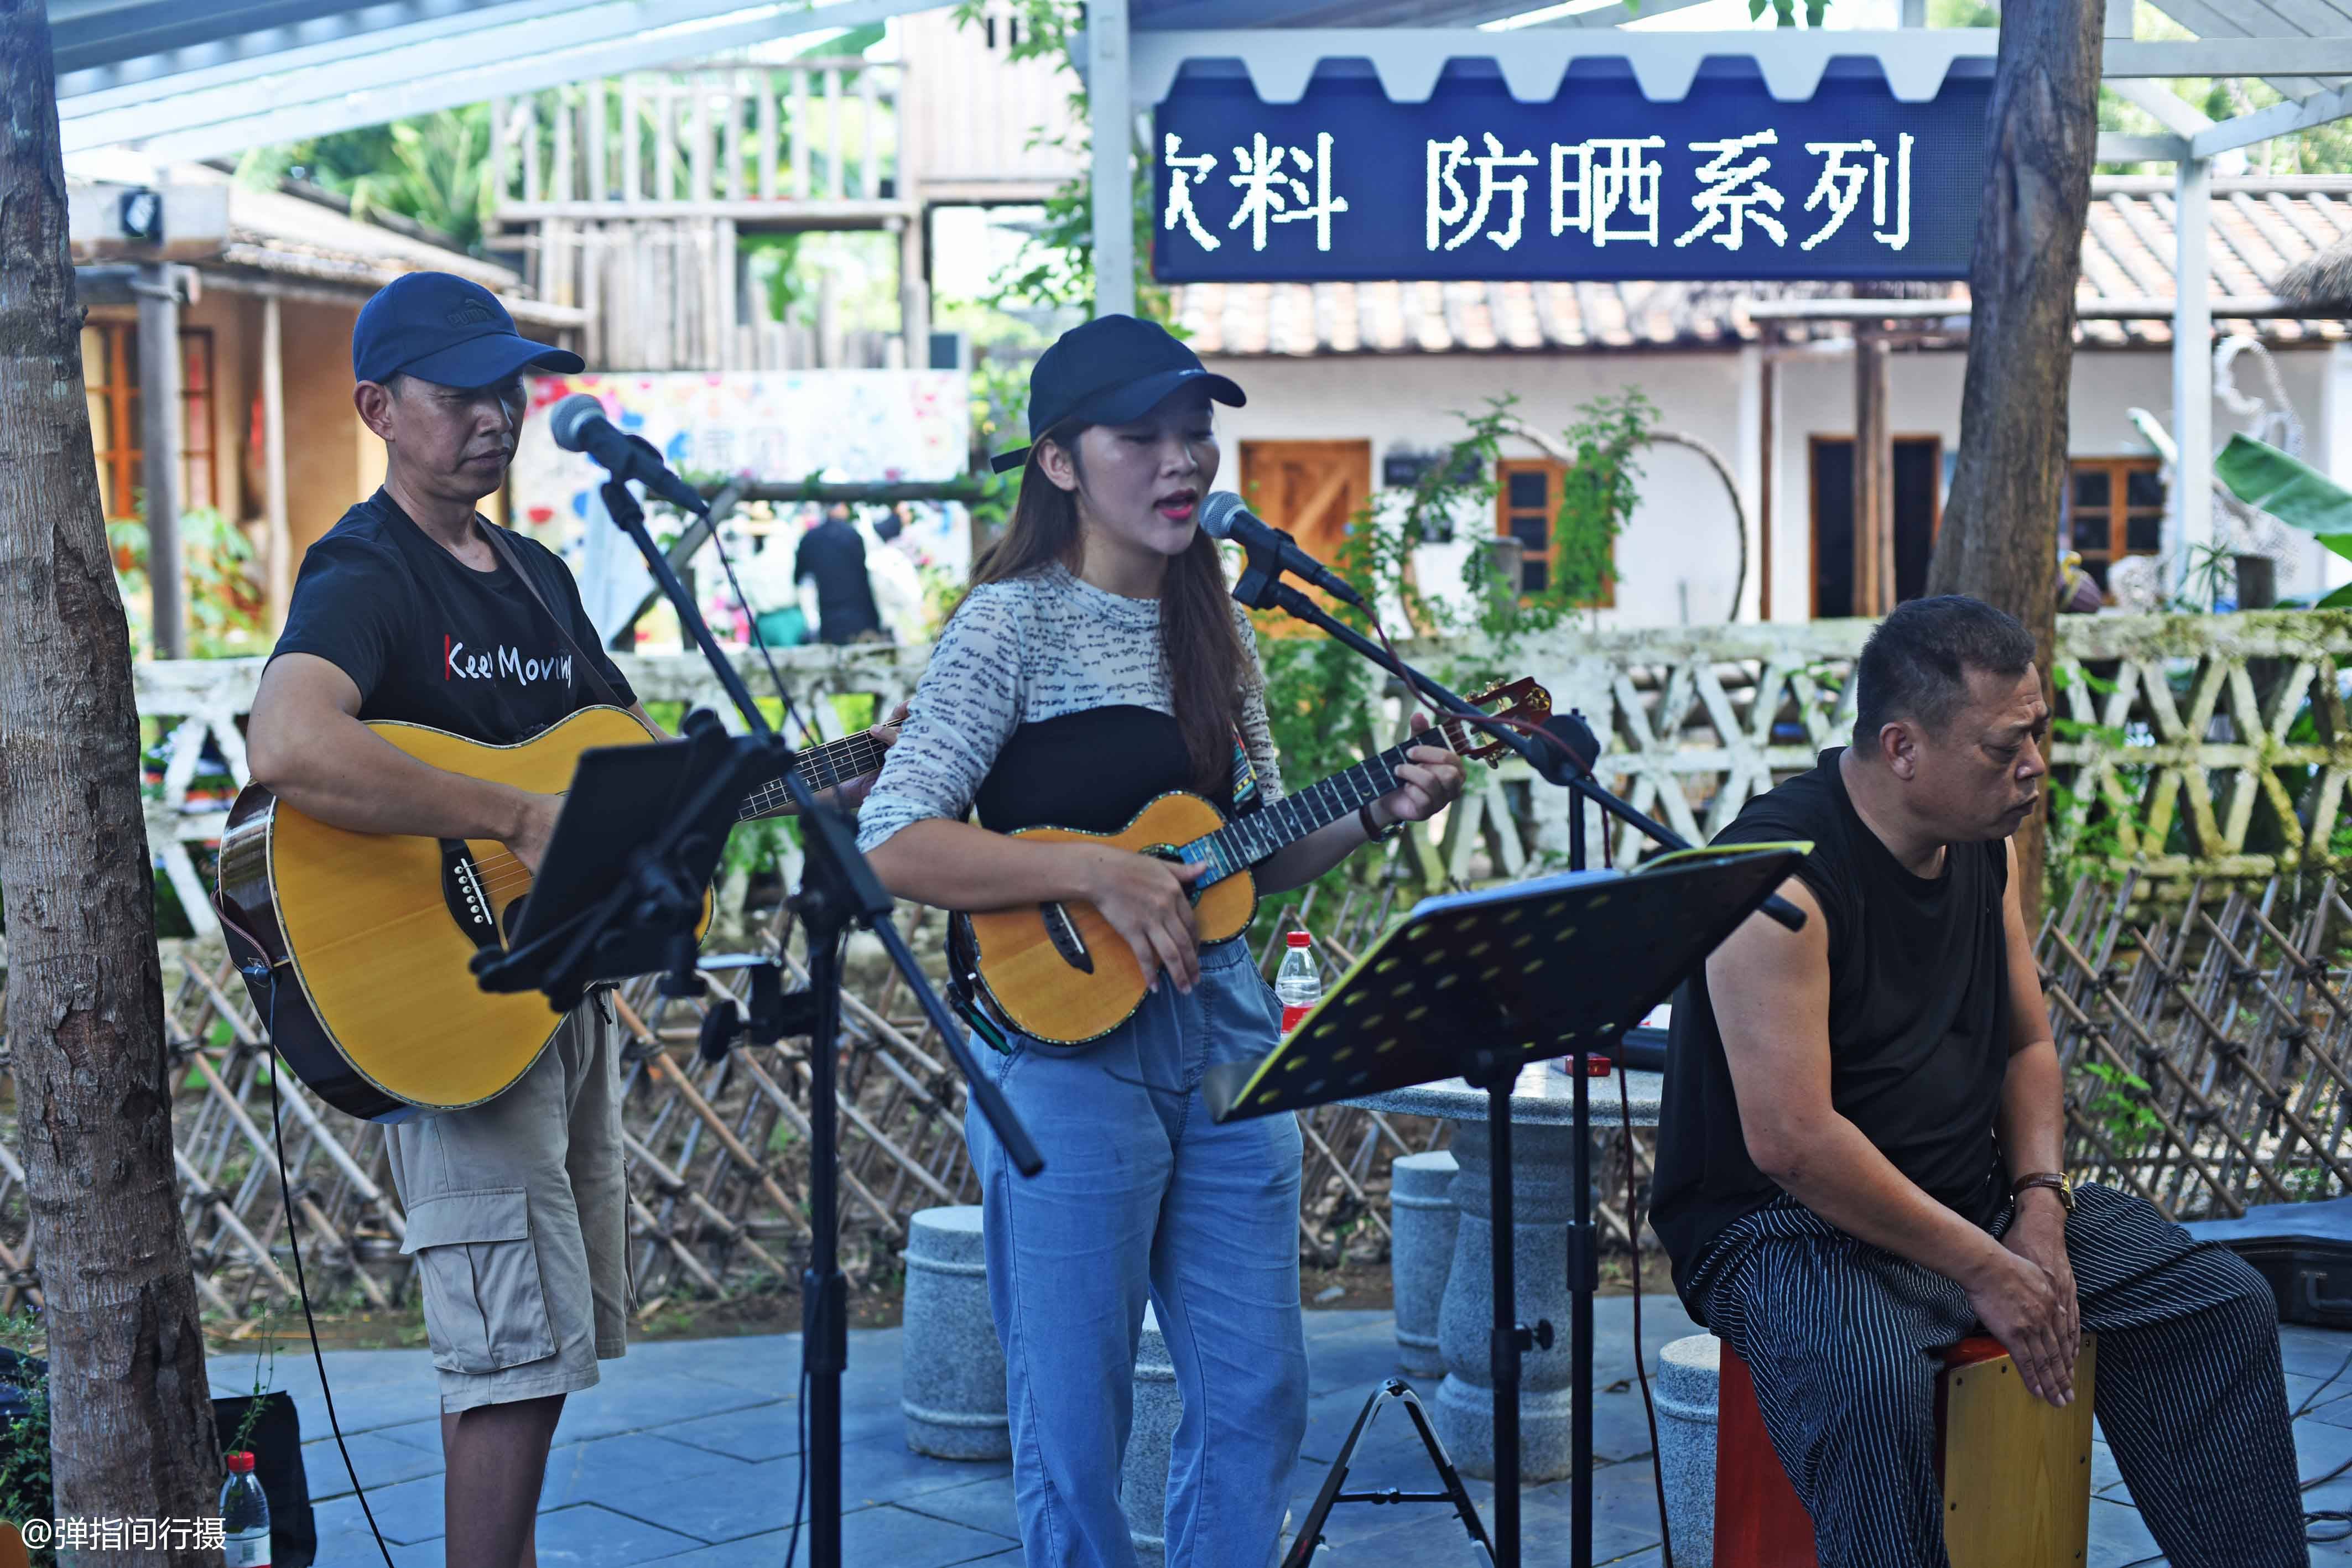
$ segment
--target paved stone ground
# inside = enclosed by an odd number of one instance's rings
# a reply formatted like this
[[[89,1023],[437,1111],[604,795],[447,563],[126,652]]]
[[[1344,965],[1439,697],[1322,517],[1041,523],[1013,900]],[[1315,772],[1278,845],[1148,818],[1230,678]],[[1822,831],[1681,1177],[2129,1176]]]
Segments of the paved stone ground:
[[[774,1568],[782,1560],[799,1478],[797,1335],[650,1343],[604,1366],[604,1384],[570,1400],[542,1493],[537,1550],[543,1567]],[[1020,1564],[1009,1466],[926,1460],[905,1448],[898,1406],[898,1330],[855,1332],[845,1396],[845,1560],[858,1568],[941,1568],[962,1563]],[[434,1374],[424,1351],[333,1352],[325,1358],[349,1449],[396,1568],[439,1568],[443,1562],[442,1467]],[[1660,1568],[1647,1427],[1633,1376],[1631,1298],[1601,1301],[1596,1369],[1595,1558],[1625,1568]],[[1302,1519],[1367,1394],[1395,1369],[1391,1322],[1385,1312],[1318,1312],[1307,1314],[1312,1407],[1292,1512]],[[2303,1475],[2320,1477],[2352,1459],[2352,1336],[2292,1327],[2282,1330],[2291,1403],[2311,1406],[2294,1424]],[[331,1436],[310,1360],[280,1354],[273,1385],[291,1391],[300,1408],[324,1568],[363,1568],[381,1562]],[[1448,1564],[1473,1561],[1461,1527],[1443,1507],[1358,1507],[1335,1513],[1319,1562]],[[2156,1552],[2103,1444],[2097,1447],[2089,1568],[2121,1568]],[[1390,1413],[1360,1446],[1350,1485],[1421,1489],[1433,1484],[1406,1419]],[[1523,1511],[1531,1562],[1565,1557],[1568,1483],[1528,1488]],[[1693,1329],[1671,1297],[1645,1298],[1643,1338],[1650,1351]],[[254,1362],[233,1355],[212,1363],[215,1394],[250,1392]],[[2352,1471],[2306,1494],[2310,1509],[2352,1509]],[[2352,1565],[2350,1542],[2314,1547],[2315,1565]],[[1472,1480],[1471,1494],[1490,1512],[1492,1487]]]

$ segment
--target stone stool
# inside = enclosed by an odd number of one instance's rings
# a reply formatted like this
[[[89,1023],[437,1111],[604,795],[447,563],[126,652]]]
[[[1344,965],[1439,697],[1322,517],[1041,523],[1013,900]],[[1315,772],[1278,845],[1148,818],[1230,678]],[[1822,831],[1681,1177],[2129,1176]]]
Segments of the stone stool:
[[[1494,1313],[1491,1270],[1496,1236],[1490,1207],[1490,1133],[1483,1120],[1457,1122],[1452,1146],[1460,1166],[1451,1191],[1460,1216],[1454,1258],[1440,1309],[1439,1339],[1447,1375],[1433,1401],[1433,1425],[1462,1474],[1485,1480],[1495,1478],[1494,1405],[1490,1350]],[[1564,1297],[1573,1131],[1568,1125],[1515,1121],[1512,1128],[1514,1217],[1516,1274],[1522,1316],[1532,1319],[1529,1303]],[[1523,1358],[1520,1409],[1522,1479],[1529,1484],[1567,1476],[1571,1469],[1572,1391],[1569,1341],[1563,1331],[1550,1349],[1532,1349]],[[1569,1317],[1565,1308],[1543,1312],[1560,1329]]]
[[[988,1298],[980,1207],[963,1206],[918,1211],[909,1222],[902,1335],[902,1409],[908,1448],[931,1457],[957,1460],[1004,1459],[1011,1456],[1003,1356],[995,1333]]]
[[[1182,1412],[1182,1402],[1155,1310],[1147,1305],[1133,1375],[1132,1420],[1123,1464],[1120,1498],[1138,1559],[1148,1565],[1164,1563],[1165,1496],[1173,1437]]]
[[[1720,1342],[1709,1333],[1699,1333],[1675,1340],[1663,1348],[1654,1390],[1660,1463],[1663,1472],[1675,1562],[1683,1568],[1708,1568],[1713,1557],[1718,1381],[1720,1376]]]
[[[1450,1192],[1458,1166],[1453,1152],[1444,1150],[1400,1156],[1393,1161],[1391,1176],[1392,1279],[1395,1331],[1401,1369],[1417,1376],[1441,1376],[1446,1368],[1437,1342],[1440,1308],[1454,1259],[1460,1216]]]

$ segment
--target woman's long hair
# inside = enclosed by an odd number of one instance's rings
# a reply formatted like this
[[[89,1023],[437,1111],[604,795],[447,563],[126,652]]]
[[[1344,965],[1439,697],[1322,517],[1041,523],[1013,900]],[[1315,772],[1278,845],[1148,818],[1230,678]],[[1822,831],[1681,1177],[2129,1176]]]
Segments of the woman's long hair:
[[[1171,702],[1197,789],[1217,800],[1230,789],[1234,739],[1247,662],[1232,614],[1223,565],[1214,540],[1198,530],[1187,549],[1169,561],[1160,593],[1160,642]],[[1041,469],[1042,440],[1031,452],[1013,516],[1003,535],[975,561],[969,580],[971,587],[1024,577],[1058,564],[1076,575],[1083,560],[1076,497],[1055,485]],[[1053,438],[1077,465],[1077,427],[1066,427]]]

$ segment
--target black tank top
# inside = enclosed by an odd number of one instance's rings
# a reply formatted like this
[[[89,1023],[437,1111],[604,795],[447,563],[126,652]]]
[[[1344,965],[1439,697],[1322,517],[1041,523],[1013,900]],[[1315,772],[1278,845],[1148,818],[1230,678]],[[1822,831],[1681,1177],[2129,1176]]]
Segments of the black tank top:
[[[1825,915],[1831,975],[1829,1014],[1832,1103],[1906,1176],[1937,1199],[1979,1224],[1990,1224],[2002,1195],[1994,1126],[2009,1060],[2010,1016],[2002,904],[2007,871],[2005,841],[1949,844],[1938,876],[1920,879],[1904,868],[1854,811],[1840,773],[1843,747],[1822,752],[1816,768],[1749,801],[1717,844],[1810,839],[1817,847],[1797,870]],[[1651,1214],[1686,1302],[1704,1290],[1696,1274],[1723,1229],[1781,1195],[1748,1156],[1704,969],[1686,981],[1675,997]]]
[[[1001,833],[1045,825],[1110,835],[1124,828],[1151,800],[1172,790],[1198,791],[1181,728],[1172,716],[1139,705],[1108,705],[1018,726],[1003,744],[976,792],[974,805],[982,826]],[[1239,738],[1235,738],[1231,796],[1213,802],[1230,818],[1257,810],[1263,800]]]

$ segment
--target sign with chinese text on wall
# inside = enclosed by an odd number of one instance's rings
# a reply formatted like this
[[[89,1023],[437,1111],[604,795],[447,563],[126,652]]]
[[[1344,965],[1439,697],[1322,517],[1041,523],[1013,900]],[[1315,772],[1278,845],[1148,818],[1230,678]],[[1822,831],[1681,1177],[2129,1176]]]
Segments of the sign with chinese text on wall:
[[[1966,277],[1982,193],[1991,61],[1957,61],[1932,100],[1898,100],[1873,60],[1834,59],[1805,101],[1776,100],[1749,60],[1710,58],[1680,101],[1650,101],[1620,61],[1578,61],[1549,102],[1517,101],[1489,62],[1454,61],[1424,102],[1392,102],[1368,65],[1328,60],[1296,103],[1265,103],[1239,64],[1190,62],[1156,110],[1153,272],[1162,282],[1412,279],[1947,279]]]

